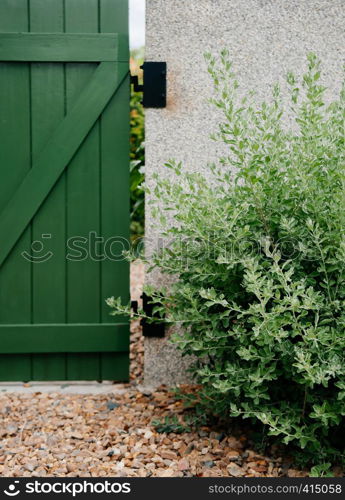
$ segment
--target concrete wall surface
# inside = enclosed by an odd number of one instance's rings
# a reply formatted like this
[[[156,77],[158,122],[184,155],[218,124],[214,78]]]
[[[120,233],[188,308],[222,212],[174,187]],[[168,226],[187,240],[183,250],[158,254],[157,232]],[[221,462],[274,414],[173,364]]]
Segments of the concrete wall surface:
[[[207,172],[207,163],[216,159],[223,148],[209,138],[219,121],[219,113],[206,102],[212,94],[212,83],[206,70],[203,54],[208,51],[217,54],[223,48],[228,48],[240,83],[244,89],[256,89],[259,99],[268,95],[272,83],[282,80],[287,71],[291,69],[299,73],[306,68],[306,54],[313,50],[322,60],[325,73],[323,82],[330,88],[329,95],[339,90],[342,79],[342,68],[345,58],[345,0],[147,0],[146,21],[146,61],[166,61],[168,66],[168,104],[166,109],[146,109],[146,182],[151,185],[153,172],[165,175],[164,162],[172,158],[183,162],[184,168]],[[145,339],[145,384],[155,386],[162,383],[173,384],[185,381],[187,364],[166,339]],[[159,234],[156,222],[152,221],[147,203],[146,233],[148,250],[154,246]],[[162,280],[157,272],[147,277],[149,283],[158,283]]]

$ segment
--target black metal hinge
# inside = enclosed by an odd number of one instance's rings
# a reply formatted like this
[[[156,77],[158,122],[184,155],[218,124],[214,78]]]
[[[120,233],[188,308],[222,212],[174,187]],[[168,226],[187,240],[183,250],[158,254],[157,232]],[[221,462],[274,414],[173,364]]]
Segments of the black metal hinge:
[[[141,67],[143,70],[143,85],[139,84],[137,75],[131,75],[131,83],[133,86],[135,92],[143,92],[143,99],[142,103],[145,108],[162,108],[166,107],[167,87],[166,83],[167,67],[166,62],[152,62],[146,61]]]
[[[131,307],[132,311],[136,314],[138,313],[138,301],[134,300],[132,300],[131,303]]]
[[[154,337],[163,338],[165,335],[165,326],[164,322],[156,323],[151,323],[147,321],[144,317],[140,322],[142,329],[143,336],[148,337]],[[144,293],[141,296],[143,304],[143,310],[148,317],[154,317],[153,311],[154,303],[152,303],[152,299]],[[138,301],[133,300],[131,303],[131,308],[134,314],[138,314]]]
[[[164,322],[160,322],[154,323],[148,322],[144,317],[141,321],[141,324],[143,332],[143,336],[148,337],[154,337],[163,338],[165,334],[165,326]],[[147,317],[158,317],[157,314],[154,314],[153,309],[156,305],[152,302],[152,298],[143,293],[142,295],[143,305],[143,309]]]

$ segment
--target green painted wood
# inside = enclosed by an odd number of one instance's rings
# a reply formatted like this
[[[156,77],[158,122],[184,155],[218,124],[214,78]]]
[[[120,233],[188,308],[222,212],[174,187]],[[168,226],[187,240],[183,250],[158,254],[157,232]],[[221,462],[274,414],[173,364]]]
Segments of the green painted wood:
[[[0,129],[0,211],[6,205],[24,177],[30,168],[30,106],[29,102],[30,88],[29,64],[5,63],[0,63],[0,108],[1,112]],[[22,258],[21,253],[30,250],[31,240],[31,228],[28,227],[18,241],[0,272],[0,323],[31,323],[31,263]],[[8,2],[0,2],[0,31],[28,31],[28,13],[27,4],[24,9],[22,0],[11,0],[11,9],[8,8]],[[0,354],[0,380],[17,380],[16,375],[21,380],[29,380],[31,376],[31,357],[28,353],[21,356]]]
[[[17,381],[26,382],[32,380],[31,361],[31,354],[2,354],[0,358],[0,381]]]
[[[124,122],[122,116],[129,116],[129,75],[127,79],[112,98],[102,116],[100,123],[102,165],[101,166],[101,190],[102,234],[108,242],[108,252],[110,258],[101,262],[101,297],[117,296],[121,295],[126,304],[129,299],[129,279],[128,264],[120,254],[122,249],[121,245],[129,241],[129,199],[128,195],[129,177],[127,148],[129,132],[129,122]],[[128,10],[124,2],[117,1],[117,9],[114,9],[114,0],[100,0],[100,30],[107,32],[113,28],[120,33],[128,27]],[[111,356],[107,354],[101,354],[101,364],[102,378],[120,380],[119,372],[124,373],[124,378],[128,379],[128,364],[125,370],[116,364],[112,363]],[[109,322],[109,311],[104,301],[101,301],[101,322]],[[121,217],[112,217],[112,213],[121,213]],[[125,321],[125,318],[118,318],[118,321]],[[111,244],[115,237],[115,241]]]
[[[95,74],[84,90],[71,111],[57,127],[55,132],[47,144],[0,216],[0,234],[7,234],[0,248],[0,267],[10,251],[66,167],[94,123],[128,72],[126,63],[114,63],[104,62],[95,70]],[[17,209],[22,206],[22,210]]]
[[[67,355],[66,368],[66,380],[102,380],[100,373],[100,353],[70,353],[70,351]],[[128,364],[128,353],[122,353],[127,359]],[[116,360],[113,361],[116,363]]]
[[[73,159],[66,174],[67,178],[67,191],[68,203],[66,213],[68,238],[78,235],[89,242],[90,234],[101,235],[100,190],[100,168],[99,121],[90,130],[87,141],[83,143]],[[100,263],[89,254],[83,260],[67,260],[67,286],[69,293],[67,316],[70,322],[78,321],[81,316],[85,322],[99,322],[100,301],[105,298],[100,296]],[[73,0],[66,0],[65,5],[66,19],[65,32],[75,32],[81,29],[97,33],[99,28],[98,15],[98,0],[81,0],[77,3]],[[71,109],[80,92],[92,76],[95,69],[95,64],[74,64],[68,63],[66,67],[66,101],[67,113]],[[101,379],[99,354],[79,353],[68,353],[66,360],[67,379],[86,380],[89,373],[97,373],[97,380]],[[84,289],[90,290],[86,297]]]
[[[59,33],[2,33],[0,36],[0,61],[25,61],[66,62],[70,61],[81,62],[122,61],[126,62],[125,47],[125,38],[115,33],[102,34],[82,33],[61,34]]]
[[[91,352],[124,352],[128,353],[129,345],[128,334],[128,323],[120,324],[121,323],[99,324],[61,324],[0,325],[0,335],[1,349],[2,353],[40,353],[63,352],[74,352],[78,353]]]
[[[45,250],[37,255],[52,252],[54,258],[48,259],[38,265],[32,264],[32,323],[66,323],[66,302],[67,292],[65,282],[65,253],[66,213],[65,172],[60,178],[31,223],[33,241],[43,241]],[[65,68],[62,63],[31,63],[31,124],[32,164],[36,161],[41,151],[55,130],[66,114],[65,97]],[[64,7],[63,0],[32,0],[30,4],[30,29],[33,31],[64,32]],[[38,380],[63,380],[66,375],[66,353],[50,353],[50,355],[32,354],[32,378]],[[48,238],[42,239],[42,235],[52,235]]]
[[[128,355],[126,352],[122,353],[110,353],[101,353],[101,368],[102,380],[112,380],[120,382],[129,379],[129,370]]]
[[[26,380],[51,381],[55,381],[66,380],[66,353],[62,353],[48,353],[38,354],[40,353],[31,354],[32,363],[31,376]],[[21,354],[16,354],[17,358],[24,356]]]
[[[0,380],[128,380],[129,358],[129,322],[120,318],[113,325],[103,299],[121,289],[120,294],[128,300],[128,263],[104,262],[88,257],[77,262],[66,260],[68,238],[80,235],[87,238],[91,232],[107,238],[128,232],[128,173],[128,112],[129,93],[128,70],[128,0],[78,0],[78,6],[74,0],[13,0],[0,3],[0,32],[31,32],[44,34],[61,33],[97,36],[97,32],[120,35],[118,63],[100,63],[103,68],[112,66],[112,70],[99,81],[98,88],[113,85],[114,92],[94,116],[69,158],[66,151],[85,125],[84,117],[96,108],[95,100],[99,100],[98,90],[92,92],[92,78],[102,70],[96,63],[76,61],[63,64],[59,62],[0,62],[0,105],[2,112],[0,129],[0,252],[7,244],[3,232],[5,227],[9,236],[22,233],[14,244],[9,246],[0,269],[0,367]],[[37,239],[43,241],[47,250],[52,251],[53,257],[40,264],[29,262],[22,257],[21,252],[32,253],[31,245]],[[79,107],[79,116],[66,132],[55,137],[88,92],[83,105]],[[8,210],[21,215],[9,224]],[[50,239],[42,240],[42,234],[52,234]],[[22,352],[7,352],[19,346]],[[57,166],[59,162],[65,164],[58,173]],[[111,197],[121,196],[114,205]]]

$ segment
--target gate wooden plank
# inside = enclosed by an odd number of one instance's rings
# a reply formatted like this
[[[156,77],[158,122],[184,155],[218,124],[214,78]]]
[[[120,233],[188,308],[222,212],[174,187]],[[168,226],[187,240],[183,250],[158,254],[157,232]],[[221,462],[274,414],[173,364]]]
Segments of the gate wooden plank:
[[[105,238],[109,240],[113,236],[121,237],[125,241],[129,241],[129,172],[128,166],[129,148],[128,140],[129,134],[129,122],[124,123],[123,116],[129,116],[129,84],[122,86],[119,91],[112,99],[102,116],[101,125],[101,154],[103,158],[102,165],[102,231]],[[117,262],[108,259],[101,263],[102,270],[101,291],[102,297],[121,295],[125,303],[129,300],[129,274],[128,263],[121,258]],[[125,2],[116,2],[116,9],[113,0],[100,0],[100,30],[106,32],[112,29],[120,33],[128,28],[128,10]],[[101,353],[101,361],[102,379],[124,380],[129,377],[129,364],[124,362],[124,358],[115,357],[110,353]],[[109,319],[109,309],[103,301],[102,308],[102,322],[108,323]],[[115,244],[112,249],[118,253],[120,247]],[[121,214],[121,216],[114,217],[114,214]],[[116,141],[112,138],[116,135]],[[120,322],[126,318],[119,319]]]
[[[129,347],[128,328],[128,323],[94,324],[52,324],[18,325],[0,325],[0,341],[2,353],[29,353],[74,352],[78,353],[91,352],[126,352],[128,356]]]
[[[101,360],[102,380],[111,380],[119,382],[124,381],[129,379],[129,370],[128,353],[115,352],[111,353],[101,353]]]
[[[45,249],[37,255],[42,255],[46,252],[52,252],[53,256],[44,262],[32,265],[32,323],[66,323],[66,301],[65,250],[66,228],[65,212],[66,208],[65,185],[65,172],[60,178],[54,188],[32,220],[32,241],[42,241]],[[63,64],[45,62],[31,64],[31,107],[32,139],[32,159],[34,164],[45,145],[65,115],[65,73]],[[63,0],[30,0],[30,30],[35,31],[47,31],[64,32],[64,9]],[[61,353],[39,354],[35,353],[32,357],[32,378],[36,380],[63,380],[66,375],[66,355]],[[42,240],[42,235],[52,235]]]
[[[55,133],[48,143],[1,215],[0,220],[0,234],[7,235],[0,247],[0,265],[2,265],[8,254],[54,185],[77,150],[92,126],[128,72],[128,66],[124,63],[116,63],[104,62],[99,65],[94,75],[69,114],[57,128]]]
[[[101,230],[100,219],[100,200],[101,194],[99,173],[101,160],[99,146],[99,121],[93,127],[85,141],[72,160],[66,173],[67,179],[67,204],[66,208],[67,224],[67,238],[78,236],[85,238],[85,249],[89,248],[91,232],[100,237]],[[91,248],[92,254],[88,253],[83,259],[67,261],[67,287],[69,295],[68,306],[68,322],[80,322],[99,323],[100,307],[100,263],[95,259],[94,248]],[[99,24],[98,19],[98,0],[65,0],[65,11],[66,19],[65,28],[67,32],[77,32],[81,30],[97,33]],[[100,353],[67,353],[66,360],[67,379],[74,380],[85,380],[93,373],[94,379],[101,380],[99,354]],[[68,63],[66,67],[66,98],[67,114],[72,107],[80,92],[91,77],[94,70],[94,64],[76,64]],[[88,290],[87,296],[84,290]]]
[[[30,125],[29,70],[28,64],[6,63],[0,63],[1,76],[0,81],[0,107],[1,111],[0,130],[0,165],[1,171],[0,194],[0,212],[17,188],[30,167]],[[31,323],[31,263],[22,258],[21,252],[30,250],[31,241],[30,228],[27,228],[15,247],[0,273],[0,323]],[[27,5],[21,0],[11,0],[11,9],[8,2],[0,1],[0,31],[26,31],[28,27],[28,18]],[[16,376],[23,380],[31,380],[31,354],[11,355],[0,355],[0,380],[16,380]]]
[[[25,61],[66,62],[70,61],[81,62],[126,61],[124,54],[125,39],[116,33],[110,33],[99,35],[89,33],[75,34],[61,34],[52,32],[47,34],[41,33],[0,33],[0,61]],[[44,5],[41,12],[44,16]]]

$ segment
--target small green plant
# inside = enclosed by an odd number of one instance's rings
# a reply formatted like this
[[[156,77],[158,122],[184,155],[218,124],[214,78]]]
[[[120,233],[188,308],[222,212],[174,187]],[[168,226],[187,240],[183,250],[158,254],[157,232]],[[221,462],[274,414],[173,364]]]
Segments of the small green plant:
[[[153,420],[152,424],[159,433],[171,433],[169,432],[179,433],[190,432],[194,429],[206,424],[205,414],[198,414],[197,410],[193,413],[184,414],[183,419],[179,420],[176,415],[167,416],[162,420]]]
[[[174,433],[178,434],[186,432],[191,432],[190,426],[180,422],[177,417],[173,415],[172,417],[167,416],[162,420],[153,420],[152,425],[158,433]]]
[[[316,463],[340,460],[344,453],[345,413],[345,157],[345,88],[343,84],[338,98],[326,105],[326,89],[320,82],[320,62],[313,53],[308,56],[308,69],[300,79],[290,72],[286,78],[291,103],[287,110],[278,85],[274,86],[271,100],[259,103],[253,94],[242,97],[227,52],[223,51],[219,59],[206,54],[209,73],[214,82],[215,96],[212,101],[224,117],[214,138],[227,145],[227,154],[211,167],[213,181],[199,173],[188,173],[179,163],[167,162],[165,178],[160,172],[152,192],[153,214],[164,231],[166,243],[151,259],[152,266],[173,277],[169,286],[160,288],[147,287],[146,292],[159,304],[154,311],[165,313],[165,321],[178,326],[171,339],[184,353],[194,355],[193,376],[201,387],[198,398],[205,411],[221,417],[241,417],[261,422],[271,435],[285,443],[299,446]],[[121,314],[128,309],[112,298],[107,303],[114,308],[114,314]]]
[[[334,477],[334,475],[331,470],[331,463],[324,463],[315,466],[311,468],[310,475],[310,477]]]

